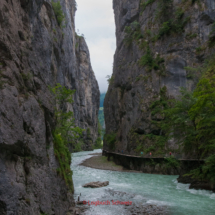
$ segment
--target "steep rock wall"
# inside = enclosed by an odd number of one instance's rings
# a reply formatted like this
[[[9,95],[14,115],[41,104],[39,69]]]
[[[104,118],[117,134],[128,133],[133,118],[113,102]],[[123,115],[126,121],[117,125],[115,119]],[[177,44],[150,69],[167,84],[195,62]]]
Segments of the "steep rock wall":
[[[58,83],[76,91],[74,95],[74,103],[68,105],[68,109],[73,111],[77,125],[85,129],[84,139],[85,143],[85,149],[90,149],[97,136],[97,123],[99,104],[99,92],[98,85],[91,67],[88,48],[83,38],[75,36],[74,18],[76,7],[75,1],[62,0],[60,1],[65,18],[64,27],[59,26],[50,0],[17,0],[13,1],[1,0],[0,5],[0,214],[36,214],[65,214],[74,203],[73,199],[62,177],[58,176],[56,171],[59,166],[54,153],[52,133],[55,126],[53,98],[48,88]],[[90,129],[91,137],[89,141],[86,133],[86,129]]]
[[[194,89],[199,76],[198,69],[188,69],[192,67],[198,68],[202,64],[204,60],[214,52],[214,48],[209,47],[212,36],[210,32],[215,19],[215,0],[193,1],[189,0],[185,1],[179,0],[156,0],[152,1],[142,0],[113,0],[113,6],[115,15],[117,48],[114,59],[114,67],[107,94],[105,98],[104,109],[106,128],[106,137],[104,143],[104,148],[110,151],[119,151],[128,154],[138,154],[142,151],[147,154],[152,150],[155,156],[163,156],[170,151],[177,151],[177,147],[173,141],[167,141],[163,147],[156,145],[154,139],[165,136],[157,124],[164,118],[161,114],[153,114],[153,104],[161,102],[161,98],[177,98],[180,94],[180,87],[185,87],[189,90]],[[158,108],[162,109],[162,102]]]

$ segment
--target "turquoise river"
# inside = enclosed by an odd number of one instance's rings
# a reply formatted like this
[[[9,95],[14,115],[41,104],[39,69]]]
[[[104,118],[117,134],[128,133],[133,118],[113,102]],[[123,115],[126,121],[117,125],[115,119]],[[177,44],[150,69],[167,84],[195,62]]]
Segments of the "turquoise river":
[[[73,178],[75,190],[75,199],[77,200],[79,194],[81,193],[80,200],[90,201],[90,202],[99,200],[100,201],[114,200],[125,201],[132,201],[133,204],[151,204],[161,206],[163,206],[168,209],[168,214],[177,215],[215,215],[215,194],[209,191],[189,189],[189,185],[185,184],[177,183],[176,176],[159,175],[139,173],[123,172],[112,171],[95,169],[78,165],[83,161],[94,155],[88,155],[97,152],[101,152],[101,150],[95,150],[92,152],[84,152],[74,153],[72,156],[72,163],[71,167],[73,171]],[[114,205],[105,205],[91,206],[85,214],[94,215],[111,215],[128,214],[125,210],[125,206]],[[82,185],[94,181],[109,181],[109,186],[95,189],[89,188],[83,188]]]

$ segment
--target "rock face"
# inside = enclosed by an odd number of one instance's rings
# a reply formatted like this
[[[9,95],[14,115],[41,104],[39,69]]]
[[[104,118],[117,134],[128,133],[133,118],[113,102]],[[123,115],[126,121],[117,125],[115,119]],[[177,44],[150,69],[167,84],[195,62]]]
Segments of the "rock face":
[[[104,109],[106,128],[106,137],[104,143],[104,148],[109,151],[122,152],[128,154],[135,154],[141,150],[148,154],[152,149],[154,154],[163,155],[170,151],[177,149],[173,141],[161,146],[154,144],[156,138],[160,138],[164,136],[162,129],[158,126],[163,117],[161,114],[155,113],[155,108],[162,109],[162,98],[177,98],[180,94],[180,87],[186,87],[189,91],[194,88],[198,78],[199,73],[197,68],[202,64],[203,60],[213,53],[214,49],[209,47],[214,38],[213,33],[211,31],[215,18],[215,0],[192,1],[170,0],[166,1],[162,0],[147,1],[133,0],[113,0],[113,5],[115,16],[116,28],[117,48],[114,59],[114,67],[107,94],[105,98]],[[189,67],[195,67],[194,71]]]
[[[74,0],[67,1],[60,0],[65,19],[63,23],[64,27],[60,27],[50,0],[17,0],[13,1],[1,0],[0,5],[0,214],[29,214],[39,215],[43,213],[60,215],[64,214],[74,203],[72,197],[62,177],[58,176],[56,171],[59,166],[54,153],[52,131],[55,127],[53,98],[47,86],[54,86],[58,83],[76,91],[74,95],[74,103],[68,105],[68,109],[73,111],[77,125],[85,129],[84,139],[85,143],[85,149],[90,149],[97,136],[97,123],[99,104],[99,92],[98,85],[91,67],[88,48],[83,38],[75,35],[74,18],[76,8]]]
[[[83,37],[76,36],[76,60],[77,66],[76,77],[74,81],[74,85],[76,86],[76,91],[73,108],[74,116],[76,120],[76,125],[84,129],[85,129],[84,134],[83,140],[84,144],[83,146],[83,150],[91,150],[94,143],[98,136],[98,114],[99,108],[100,94],[98,84],[91,66],[90,59],[89,51],[85,41]]]
[[[109,181],[102,182],[96,181],[98,182],[91,182],[84,185],[83,186],[83,187],[90,188],[97,188],[107,186],[109,185]]]

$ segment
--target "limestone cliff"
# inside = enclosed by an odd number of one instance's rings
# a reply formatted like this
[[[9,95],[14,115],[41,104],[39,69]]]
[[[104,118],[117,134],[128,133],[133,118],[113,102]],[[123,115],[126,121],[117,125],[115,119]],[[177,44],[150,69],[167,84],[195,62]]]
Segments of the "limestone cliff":
[[[199,77],[198,68],[208,56],[214,52],[214,48],[211,48],[214,41],[214,35],[210,32],[215,20],[215,0],[185,0],[113,0],[113,5],[115,16],[116,28],[117,48],[114,59],[114,67],[107,94],[105,98],[104,109],[106,128],[106,137],[104,143],[104,148],[113,151],[123,150],[123,153],[134,154],[139,154],[141,150],[147,155],[150,151],[159,156],[165,154],[170,151],[178,150],[173,141],[165,142],[165,135],[159,126],[159,122],[163,120],[163,116],[159,113],[159,109],[163,108],[165,98],[176,98],[180,93],[180,87],[186,87],[189,91],[194,88]],[[160,139],[160,145],[154,141]]]
[[[85,129],[84,135],[85,149],[90,149],[97,136],[97,124],[99,104],[99,92],[98,85],[91,67],[88,48],[83,38],[75,35],[74,19],[76,8],[76,1],[60,0],[65,19],[61,25],[57,12],[53,10],[51,0],[17,0],[13,1],[1,0],[0,5],[0,214],[23,214],[28,215],[53,214],[60,215],[65,214],[74,203],[72,197],[63,179],[57,173],[58,164],[54,152],[52,133],[55,126],[53,99],[48,87],[58,83],[70,89],[75,89],[74,103],[68,105],[68,109],[73,111],[77,125]],[[87,129],[91,135],[87,135]]]

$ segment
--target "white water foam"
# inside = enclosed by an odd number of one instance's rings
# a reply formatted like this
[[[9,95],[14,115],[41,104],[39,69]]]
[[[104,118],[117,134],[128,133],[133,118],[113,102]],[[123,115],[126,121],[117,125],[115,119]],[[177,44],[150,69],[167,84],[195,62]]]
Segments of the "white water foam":
[[[155,200],[149,200],[145,203],[150,204],[152,204],[160,206],[173,206],[173,204],[168,202]]]

